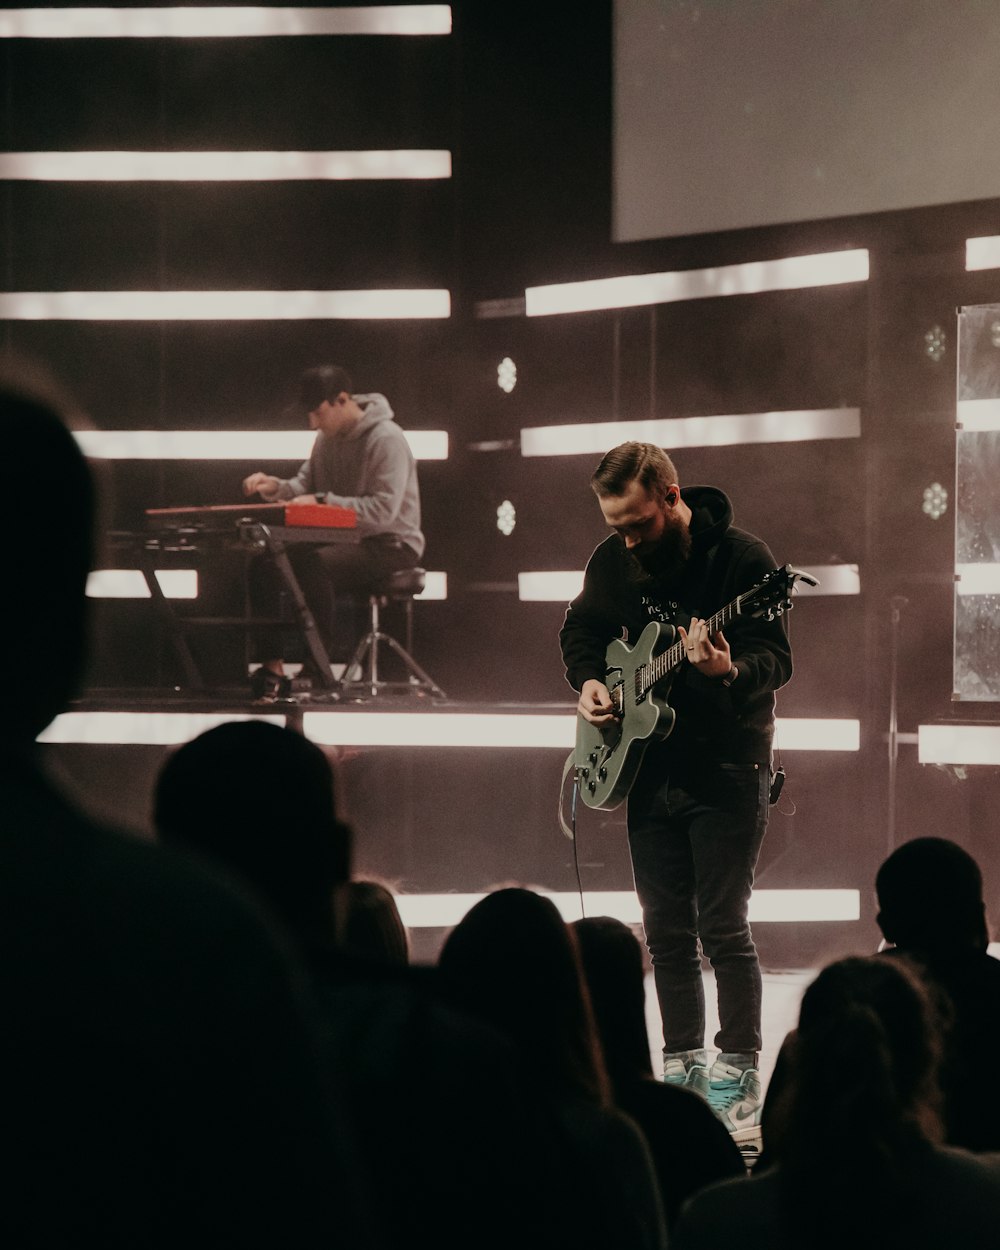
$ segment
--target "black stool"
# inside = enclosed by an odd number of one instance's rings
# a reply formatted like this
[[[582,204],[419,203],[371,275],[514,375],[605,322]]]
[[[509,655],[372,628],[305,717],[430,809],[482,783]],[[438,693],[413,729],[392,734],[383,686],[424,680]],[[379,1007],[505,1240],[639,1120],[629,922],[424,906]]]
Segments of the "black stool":
[[[426,575],[424,568],[412,567],[392,572],[369,596],[369,630],[360,641],[345,668],[340,687],[344,694],[363,689],[373,697],[386,690],[427,693],[440,698],[446,697],[443,691],[412,657],[412,631],[413,597],[425,587]],[[406,648],[380,628],[379,610],[391,603],[403,603],[406,623]],[[402,662],[409,675],[404,681],[386,681],[379,678],[379,645],[384,642]],[[354,670],[360,670],[361,676],[356,680],[349,680]]]

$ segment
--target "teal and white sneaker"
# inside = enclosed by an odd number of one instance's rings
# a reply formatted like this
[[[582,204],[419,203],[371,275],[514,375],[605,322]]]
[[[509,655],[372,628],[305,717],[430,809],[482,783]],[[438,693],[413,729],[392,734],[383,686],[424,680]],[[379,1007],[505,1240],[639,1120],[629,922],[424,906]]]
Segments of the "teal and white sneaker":
[[[704,1049],[664,1054],[663,1071],[663,1083],[689,1089],[703,1098],[707,1097],[709,1085],[709,1072],[707,1060],[707,1053]]]
[[[760,1124],[762,1104],[762,1090],[759,1071],[756,1067],[740,1068],[718,1059],[710,1069],[707,1097],[708,1105],[724,1125],[745,1156],[756,1156],[761,1150],[761,1135]]]

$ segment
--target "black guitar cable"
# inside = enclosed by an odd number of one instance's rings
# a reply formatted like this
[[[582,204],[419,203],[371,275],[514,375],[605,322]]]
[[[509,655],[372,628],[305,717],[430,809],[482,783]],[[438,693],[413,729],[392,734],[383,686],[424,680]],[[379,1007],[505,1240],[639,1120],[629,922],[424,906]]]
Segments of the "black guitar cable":
[[[581,909],[581,918],[585,918],[584,894],[580,867],[577,836],[577,808],[579,793],[579,781],[573,764],[575,752],[571,752],[564,766],[560,787],[557,817],[561,831],[573,844],[573,863]],[[572,793],[570,809],[570,820],[567,825],[564,813],[564,797],[566,780],[572,773]]]

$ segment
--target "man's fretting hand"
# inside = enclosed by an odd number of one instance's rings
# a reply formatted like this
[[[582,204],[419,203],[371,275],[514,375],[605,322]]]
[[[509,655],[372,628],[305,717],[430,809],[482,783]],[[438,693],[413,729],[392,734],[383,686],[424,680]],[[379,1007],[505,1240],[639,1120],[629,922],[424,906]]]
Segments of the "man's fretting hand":
[[[682,627],[678,627],[678,633],[685,649],[687,659],[706,677],[724,677],[732,669],[732,659],[729,645],[721,630],[710,636],[707,629],[707,622],[699,618],[693,618],[687,631]]]

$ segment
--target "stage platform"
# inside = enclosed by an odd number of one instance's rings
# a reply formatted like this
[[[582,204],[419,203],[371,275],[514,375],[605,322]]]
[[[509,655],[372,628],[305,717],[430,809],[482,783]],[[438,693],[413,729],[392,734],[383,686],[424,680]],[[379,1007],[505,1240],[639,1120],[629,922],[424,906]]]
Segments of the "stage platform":
[[[433,959],[446,930],[476,897],[500,884],[519,883],[553,893],[568,920],[581,915],[580,883],[586,914],[614,914],[628,923],[639,923],[628,852],[624,805],[611,812],[578,807],[575,843],[560,829],[559,810],[569,819],[570,782],[563,783],[563,769],[575,738],[575,707],[570,702],[466,702],[402,695],[260,704],[252,701],[245,687],[196,692],[162,688],[90,688],[41,736],[50,762],[81,803],[98,817],[151,838],[151,798],[159,770],[171,749],[220,722],[253,717],[290,726],[324,747],[335,770],[341,810],[355,831],[355,873],[385,879],[399,894],[418,958]],[[764,966],[778,969],[815,967],[838,954],[871,949],[877,937],[862,914],[863,900],[842,865],[825,863],[803,840],[792,817],[776,807],[761,856],[751,915]],[[272,780],[248,776],[247,785],[273,784]]]

